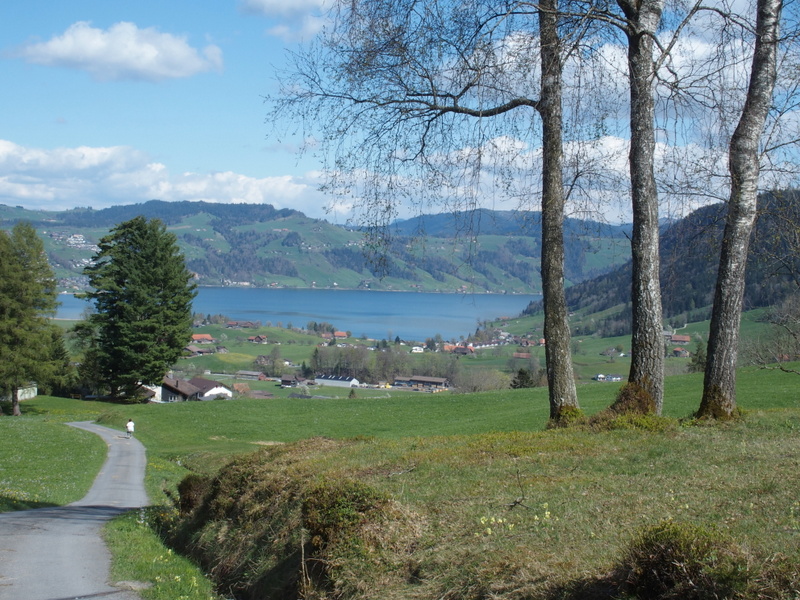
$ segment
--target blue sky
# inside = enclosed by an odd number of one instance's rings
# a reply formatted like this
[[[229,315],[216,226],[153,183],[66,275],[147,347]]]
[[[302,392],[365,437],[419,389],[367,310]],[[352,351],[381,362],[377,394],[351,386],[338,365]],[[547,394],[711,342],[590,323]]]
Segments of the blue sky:
[[[293,146],[271,138],[263,97],[274,91],[274,70],[284,59],[285,51],[314,33],[322,0],[222,0],[202,2],[180,0],[123,2],[112,0],[31,0],[0,3],[0,72],[5,89],[0,96],[0,203],[34,209],[61,210],[79,206],[102,207],[157,199],[226,202],[267,202],[279,208],[292,207],[318,218],[326,217],[313,161],[299,164]]]
[[[0,75],[4,84],[0,100],[0,204],[59,211],[79,206],[103,207],[151,200],[267,203],[279,208],[295,208],[312,217],[343,223],[350,215],[351,205],[324,196],[319,190],[321,165],[310,156],[298,160],[297,139],[275,140],[263,98],[276,92],[275,70],[285,61],[286,52],[318,32],[324,0],[216,0],[212,3],[183,0],[121,2],[117,0],[7,0],[0,4]],[[700,193],[678,196],[662,193],[662,213],[674,215],[727,194],[726,148],[704,148],[702,139],[729,135],[716,132],[717,122],[710,118],[712,136],[697,124],[685,131],[667,121],[658,132],[678,131],[673,140],[659,141],[657,169],[665,181],[686,175],[679,170],[696,170]],[[589,208],[578,206],[570,216],[628,221],[627,142],[624,126],[590,143],[575,141],[575,156],[591,157],[622,182],[622,188],[588,188]],[[671,67],[691,71],[704,63],[696,61],[723,52],[700,23],[673,52]],[[620,105],[619,120],[624,124],[627,93],[623,47],[610,44],[601,52],[607,55],[608,82],[617,82],[618,92],[600,91]],[[785,187],[796,182],[797,144],[783,146],[783,154],[769,178],[762,170],[763,188]],[[521,143],[503,136],[487,141],[487,155]],[[538,146],[525,147],[526,164],[538,165]],[[497,208],[492,194],[478,190],[479,201]],[[800,121],[793,110],[787,125],[793,135]],[[797,89],[790,72],[779,88]],[[737,116],[735,109],[724,126],[731,130]],[[750,19],[752,11],[743,6],[741,13]]]

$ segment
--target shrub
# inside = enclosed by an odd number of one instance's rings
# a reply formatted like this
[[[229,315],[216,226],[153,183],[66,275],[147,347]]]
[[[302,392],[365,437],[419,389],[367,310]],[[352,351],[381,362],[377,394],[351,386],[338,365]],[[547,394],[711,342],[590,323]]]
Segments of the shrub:
[[[178,484],[179,502],[179,507],[181,515],[185,515],[189,513],[199,506],[205,496],[211,488],[211,479],[202,475],[194,474],[189,474]]]
[[[634,382],[629,382],[621,387],[614,402],[609,409],[616,414],[638,414],[643,415],[655,413],[656,407],[655,402],[650,394],[646,389]]]
[[[349,534],[364,519],[368,513],[386,502],[386,497],[367,485],[354,481],[342,480],[324,482],[309,492],[302,506],[303,525],[310,535],[313,546],[323,548],[336,537]]]
[[[561,407],[556,417],[549,419],[547,425],[547,429],[554,429],[579,425],[585,423],[586,417],[581,409],[571,406]]]
[[[745,556],[732,542],[709,530],[689,524],[667,521],[646,529],[631,543],[617,569],[624,591],[644,600],[666,600],[670,599],[699,600],[710,598],[733,598],[747,585],[747,568]]]

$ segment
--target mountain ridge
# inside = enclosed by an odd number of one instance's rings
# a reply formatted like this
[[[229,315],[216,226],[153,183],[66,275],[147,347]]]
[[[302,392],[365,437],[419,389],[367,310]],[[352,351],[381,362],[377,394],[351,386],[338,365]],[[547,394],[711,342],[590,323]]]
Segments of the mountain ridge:
[[[541,239],[536,212],[480,211],[468,232],[461,224],[466,213],[422,216],[436,225],[436,234],[423,239],[410,233],[421,221],[408,220],[394,223],[386,247],[374,248],[362,231],[314,219],[292,209],[277,209],[270,205],[150,201],[140,204],[117,206],[97,210],[79,207],[65,211],[35,211],[0,205],[0,228],[8,228],[21,219],[32,222],[43,238],[48,255],[65,287],[81,287],[81,270],[90,261],[98,242],[114,225],[139,215],[160,219],[176,237],[190,269],[197,274],[199,285],[247,285],[257,287],[320,287],[459,292],[467,290],[498,293],[538,293],[541,288],[539,269]],[[574,220],[569,222],[567,250],[567,276],[571,284],[602,274],[628,258],[624,228],[603,226],[595,222]]]

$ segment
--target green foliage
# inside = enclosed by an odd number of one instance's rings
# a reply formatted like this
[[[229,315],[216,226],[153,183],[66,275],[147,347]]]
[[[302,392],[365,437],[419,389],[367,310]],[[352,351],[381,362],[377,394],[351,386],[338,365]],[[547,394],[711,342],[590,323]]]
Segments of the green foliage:
[[[178,359],[191,337],[192,316],[191,303],[196,293],[191,274],[187,270],[173,234],[169,233],[160,221],[138,217],[114,227],[110,234],[101,240],[94,264],[84,269],[94,289],[86,294],[96,311],[76,329],[86,349],[83,370],[84,377],[93,376],[108,389],[112,396],[134,398],[141,384],[158,384],[166,372]]]
[[[16,415],[20,414],[17,393],[19,389],[39,380],[45,388],[49,384],[68,383],[70,367],[63,345],[60,328],[54,326],[48,318],[54,314],[57,305],[56,296],[56,284],[52,270],[47,261],[43,245],[32,226],[26,223],[17,223],[9,234],[0,231],[0,388],[12,396],[12,412]]]
[[[646,529],[630,544],[618,569],[623,580],[622,588],[643,600],[704,600],[708,598],[731,598],[744,589],[749,577],[747,559],[743,552],[721,534],[693,524],[666,521]]]
[[[536,387],[536,383],[530,369],[520,368],[512,380],[510,386],[512,389],[529,388]]]
[[[706,344],[700,341],[698,341],[696,345],[694,354],[692,355],[689,363],[687,366],[687,371],[691,373],[704,373],[706,366]]]

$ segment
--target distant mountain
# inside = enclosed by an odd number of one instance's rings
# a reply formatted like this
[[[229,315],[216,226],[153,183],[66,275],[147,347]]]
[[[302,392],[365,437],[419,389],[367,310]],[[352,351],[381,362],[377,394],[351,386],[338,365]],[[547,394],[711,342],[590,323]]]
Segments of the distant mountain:
[[[21,219],[32,222],[42,237],[51,262],[65,287],[85,287],[82,271],[97,250],[96,244],[114,225],[139,215],[162,220],[177,238],[190,269],[197,274],[199,285],[273,286],[432,291],[472,291],[502,293],[539,293],[541,289],[539,269],[541,241],[537,213],[486,211],[425,216],[392,225],[390,235],[377,248],[362,232],[308,217],[298,211],[264,205],[193,202],[166,202],[154,200],[145,203],[100,209],[80,208],[60,212],[34,211],[0,205],[0,228],[8,228]],[[604,274],[630,258],[624,227],[611,227],[588,221],[568,220],[566,270],[570,285]],[[423,223],[430,227],[423,238],[419,236]]]
[[[726,213],[726,204],[716,204],[699,209],[683,219],[672,223],[664,229],[660,239],[662,301],[665,318],[677,325],[709,318],[713,298]],[[752,237],[747,268],[744,304],[746,310],[774,305],[790,294],[797,294],[800,272],[800,259],[797,234],[800,223],[800,192],[791,191],[778,194],[764,194],[759,199],[759,217]],[[624,335],[630,332],[631,263],[629,261],[615,269],[590,280],[578,283],[567,290],[569,309],[587,314],[608,313],[603,320],[577,326],[577,333],[599,333],[603,335]],[[534,313],[541,310],[541,303],[532,303],[525,312]]]

